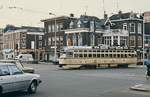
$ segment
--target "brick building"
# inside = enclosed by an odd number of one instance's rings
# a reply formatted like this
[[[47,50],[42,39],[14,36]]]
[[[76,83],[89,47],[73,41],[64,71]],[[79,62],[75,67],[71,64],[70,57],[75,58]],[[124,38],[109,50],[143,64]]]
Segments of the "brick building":
[[[13,58],[19,54],[25,53],[30,54],[32,54],[34,58],[35,59],[39,61],[43,60],[44,56],[43,58],[44,52],[44,43],[43,39],[44,35],[44,30],[43,28],[35,27],[21,26],[23,27],[17,27],[5,28],[5,31],[3,35],[4,39],[3,41],[4,45],[3,43],[4,48],[2,49],[6,50],[4,49],[9,49],[13,51]]]

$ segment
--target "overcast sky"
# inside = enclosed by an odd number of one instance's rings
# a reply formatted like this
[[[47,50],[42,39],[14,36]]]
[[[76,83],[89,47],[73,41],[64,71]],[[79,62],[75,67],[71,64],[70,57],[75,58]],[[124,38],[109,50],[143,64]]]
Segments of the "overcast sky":
[[[150,11],[150,0],[104,0],[104,8],[103,5],[103,0],[0,0],[0,27],[4,27],[7,24],[13,24],[19,26],[23,25],[38,26],[42,26],[42,22],[41,24],[40,20],[43,19],[50,17],[53,17],[48,15],[49,12],[55,13],[58,16],[65,15],[69,15],[70,13],[74,13],[75,15],[75,16],[79,17],[79,15],[84,14],[86,11],[87,15],[94,15],[100,18],[104,17],[103,16],[103,10],[105,9],[108,14],[110,15],[119,11],[120,10],[122,10],[124,12],[128,12],[132,11],[140,13],[140,12],[149,11]],[[19,8],[16,9],[11,9],[8,7],[15,7],[14,6]]]

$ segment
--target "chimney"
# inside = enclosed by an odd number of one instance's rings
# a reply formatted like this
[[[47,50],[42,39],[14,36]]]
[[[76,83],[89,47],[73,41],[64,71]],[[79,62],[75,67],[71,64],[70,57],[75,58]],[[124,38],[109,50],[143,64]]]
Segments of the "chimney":
[[[70,17],[73,18],[74,16],[73,12],[72,14],[71,12]]]
[[[121,20],[122,15],[122,12],[121,9],[118,13],[118,14]]]
[[[104,19],[108,19],[108,16],[104,10]]]
[[[120,16],[122,13],[122,11],[120,9],[118,13]]]

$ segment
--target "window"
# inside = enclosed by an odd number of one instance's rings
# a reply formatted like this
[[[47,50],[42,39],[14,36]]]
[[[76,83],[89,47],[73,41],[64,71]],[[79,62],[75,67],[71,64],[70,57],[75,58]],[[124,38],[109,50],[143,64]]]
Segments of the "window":
[[[63,24],[59,24],[59,30],[63,30]]]
[[[79,57],[83,57],[83,55],[81,54],[79,54]]]
[[[84,54],[85,59],[87,56],[87,54]]]
[[[120,58],[120,54],[117,54],[117,58]]]
[[[71,21],[69,27],[70,25],[70,29],[72,29],[74,24],[73,21]]]
[[[48,40],[48,45],[51,45],[51,37],[49,37]]]
[[[135,46],[135,36],[130,36],[130,46]]]
[[[89,54],[89,57],[92,57],[92,54]]]
[[[52,30],[52,28],[50,24],[48,27],[48,32],[51,32]]]
[[[59,30],[59,25],[57,23],[56,28],[56,32],[60,31]]]
[[[79,20],[77,24],[77,27],[80,28],[81,26],[81,21]]]
[[[63,37],[60,36],[60,44],[63,45]]]
[[[104,40],[105,43],[103,44],[110,46],[111,46],[111,36],[107,36],[106,38],[105,36],[105,42]]]
[[[138,33],[141,34],[142,32],[142,27],[141,23],[138,23]]]
[[[118,36],[113,36],[113,46],[118,46]]]
[[[51,31],[54,32],[55,32],[55,25],[53,23]]]
[[[42,41],[39,41],[39,48],[42,48]]]
[[[124,36],[120,36],[120,46],[127,46],[127,41],[128,37]]]
[[[96,54],[93,54],[93,57],[96,58]]]
[[[14,75],[23,74],[23,73],[19,68],[18,70],[18,66],[17,68],[14,64],[13,66],[10,66],[11,72],[12,70],[12,75]]]
[[[131,23],[130,26],[130,33],[135,33],[135,23]]]
[[[77,58],[80,56],[78,54],[74,54],[74,57]]]
[[[123,30],[127,30],[127,23],[124,23],[123,26]]]
[[[40,34],[39,36],[39,40],[42,40],[42,36]]]
[[[100,58],[100,54],[97,54],[97,57]]]
[[[10,74],[9,70],[7,66],[0,66],[0,76],[3,76],[10,75]]]
[[[138,46],[142,46],[142,36],[138,36]]]

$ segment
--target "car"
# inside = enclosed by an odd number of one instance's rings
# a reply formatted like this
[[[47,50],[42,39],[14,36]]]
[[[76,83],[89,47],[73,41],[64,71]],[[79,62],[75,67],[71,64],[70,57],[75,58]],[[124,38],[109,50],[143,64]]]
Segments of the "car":
[[[18,67],[23,71],[26,73],[34,73],[36,71],[32,68],[26,67],[18,60],[0,60],[0,62],[7,63],[13,63],[17,65],[17,67]]]
[[[32,54],[20,54],[14,58],[17,60],[21,60],[19,61],[27,63],[32,63],[34,60]]]
[[[4,63],[0,62],[0,94],[8,93],[9,92],[20,91],[27,90],[27,92],[32,93],[36,93],[37,89],[37,88],[42,81],[41,82],[40,75],[37,74],[25,73],[13,63]]]

